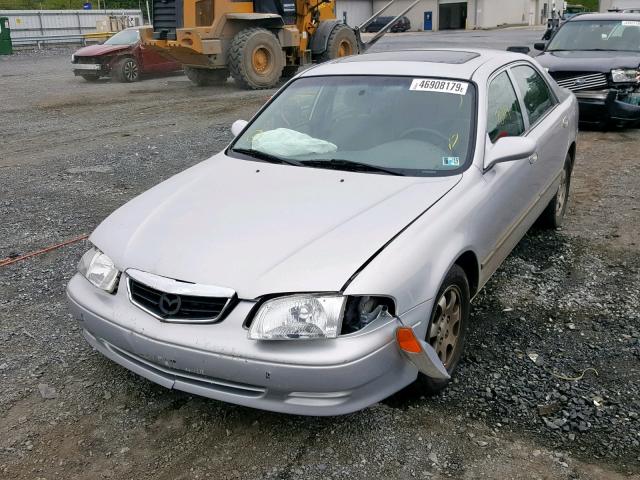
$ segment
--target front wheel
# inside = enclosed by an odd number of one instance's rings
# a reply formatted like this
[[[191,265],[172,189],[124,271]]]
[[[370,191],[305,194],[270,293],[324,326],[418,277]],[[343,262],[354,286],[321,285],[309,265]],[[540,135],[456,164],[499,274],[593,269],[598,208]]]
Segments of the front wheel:
[[[543,212],[540,217],[540,222],[544,227],[551,228],[557,228],[561,227],[564,221],[568,201],[569,197],[572,159],[570,154],[567,154],[563,169],[560,175],[560,181],[557,192]]]
[[[115,79],[120,82],[128,83],[135,82],[139,80],[140,74],[138,63],[135,58],[131,57],[125,57],[117,62],[113,71]]]
[[[243,89],[261,89],[275,87],[279,81],[284,67],[284,55],[280,44],[276,36],[269,30],[262,28],[248,28],[236,34],[231,43],[228,54],[228,63],[231,74],[234,79]]]
[[[435,350],[450,376],[454,373],[462,354],[470,311],[470,291],[468,279],[463,269],[459,265],[454,265],[445,278],[437,294],[430,318],[425,339]],[[441,380],[431,378],[419,373],[419,381],[425,394],[433,395],[444,389],[448,384],[450,380]]]

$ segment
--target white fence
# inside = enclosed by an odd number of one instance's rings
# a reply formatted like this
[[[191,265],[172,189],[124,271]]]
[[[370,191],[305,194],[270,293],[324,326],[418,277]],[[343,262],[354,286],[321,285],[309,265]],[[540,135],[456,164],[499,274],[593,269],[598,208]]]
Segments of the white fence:
[[[0,10],[0,17],[8,17],[12,41],[17,44],[39,43],[38,36],[51,42],[50,38],[61,37],[60,42],[77,42],[81,35],[97,32],[97,22],[104,20],[111,16],[127,16],[130,26],[143,25],[143,19],[141,10]]]

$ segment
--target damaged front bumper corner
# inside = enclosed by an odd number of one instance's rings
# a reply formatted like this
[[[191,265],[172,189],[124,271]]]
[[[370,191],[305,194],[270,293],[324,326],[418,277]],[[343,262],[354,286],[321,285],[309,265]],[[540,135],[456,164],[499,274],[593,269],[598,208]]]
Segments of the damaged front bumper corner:
[[[418,338],[412,327],[401,326],[396,329],[396,341],[401,351],[410,362],[422,373],[428,377],[438,380],[450,380],[450,375],[433,347],[423,340]]]
[[[579,102],[580,114],[581,121],[590,122],[601,122],[606,119],[615,121],[632,123],[640,121],[640,87],[628,87],[623,90],[613,89],[599,90],[595,91],[587,90],[574,92]]]

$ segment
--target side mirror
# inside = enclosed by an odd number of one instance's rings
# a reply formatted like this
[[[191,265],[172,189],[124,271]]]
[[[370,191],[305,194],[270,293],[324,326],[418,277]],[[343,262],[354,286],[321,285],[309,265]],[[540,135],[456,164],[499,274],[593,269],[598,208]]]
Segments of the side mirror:
[[[519,160],[526,159],[532,156],[536,153],[536,142],[529,138],[525,137],[502,137],[485,153],[485,172],[491,169],[495,164]]]
[[[520,53],[526,55],[530,54],[531,49],[527,46],[511,46],[507,48],[507,51],[515,53]]]
[[[544,51],[546,47],[546,43],[544,42],[538,42],[534,44],[534,49],[540,51]]]
[[[231,131],[234,136],[235,137],[239,135],[244,129],[248,123],[246,120],[236,120],[231,126]]]

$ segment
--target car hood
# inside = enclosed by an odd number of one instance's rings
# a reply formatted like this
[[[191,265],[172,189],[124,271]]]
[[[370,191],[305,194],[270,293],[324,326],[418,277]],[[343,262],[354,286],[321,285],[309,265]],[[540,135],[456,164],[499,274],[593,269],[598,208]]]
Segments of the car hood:
[[[535,58],[544,67],[548,68],[550,72],[559,71],[595,72],[608,73],[613,69],[618,68],[637,68],[640,64],[640,53],[630,52],[606,52],[598,51],[594,52],[580,51],[559,51],[555,52],[545,52]]]
[[[106,55],[130,49],[132,47],[129,45],[91,45],[80,49],[73,54],[76,56],[89,56],[93,57]]]
[[[248,299],[271,293],[303,291],[339,291],[353,274],[374,254],[412,221],[441,198],[458,183],[463,175],[429,178],[404,177],[299,167],[236,159],[220,154],[175,176],[135,198],[110,215],[91,235],[90,241],[112,258],[119,269],[134,268],[179,280],[231,288],[242,298]]]

